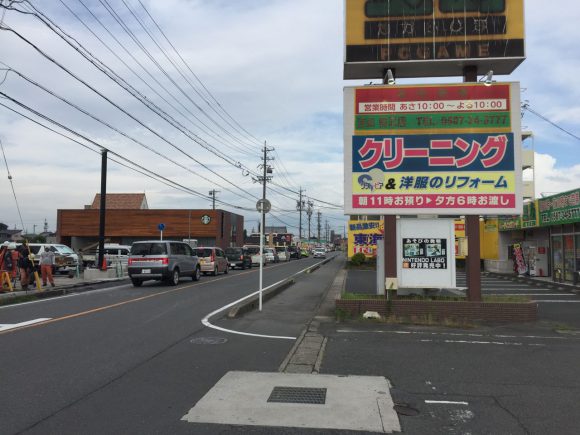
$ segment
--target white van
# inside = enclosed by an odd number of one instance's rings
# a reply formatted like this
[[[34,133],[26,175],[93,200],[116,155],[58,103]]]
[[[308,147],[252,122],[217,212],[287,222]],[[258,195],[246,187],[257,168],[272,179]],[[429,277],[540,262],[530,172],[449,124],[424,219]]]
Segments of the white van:
[[[55,269],[56,272],[67,273],[76,271],[79,263],[78,255],[69,247],[62,244],[40,243],[29,243],[28,246],[31,252],[35,257],[35,262],[37,264],[41,253],[48,247],[50,251],[54,252],[56,257],[55,260],[56,264]]]

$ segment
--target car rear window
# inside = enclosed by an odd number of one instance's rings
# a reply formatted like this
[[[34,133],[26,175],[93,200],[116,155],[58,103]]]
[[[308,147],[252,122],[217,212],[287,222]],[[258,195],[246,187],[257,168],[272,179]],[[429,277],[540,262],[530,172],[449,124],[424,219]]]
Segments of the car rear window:
[[[199,257],[211,257],[213,252],[211,248],[197,248],[196,251],[196,255]]]
[[[143,256],[148,255],[167,255],[166,243],[139,243],[135,244],[131,247],[131,255],[139,255]]]
[[[276,252],[285,252],[286,250],[286,248],[282,247],[277,247],[276,250]]]
[[[250,255],[258,254],[260,250],[259,247],[248,247],[247,250]]]
[[[225,251],[226,255],[229,254],[242,254],[242,248],[226,248]]]

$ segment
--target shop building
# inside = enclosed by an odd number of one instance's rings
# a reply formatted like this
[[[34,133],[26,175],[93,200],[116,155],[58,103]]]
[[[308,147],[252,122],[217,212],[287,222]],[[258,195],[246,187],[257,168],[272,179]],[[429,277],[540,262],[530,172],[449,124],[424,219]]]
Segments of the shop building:
[[[161,235],[160,224],[163,224],[163,238],[175,240],[196,239],[199,246],[217,246],[223,248],[243,245],[244,217],[224,210],[202,209],[191,210],[183,209],[149,209],[144,194],[107,194],[105,236],[107,243],[118,243],[124,245],[130,245],[135,241],[153,239],[159,239]],[[99,226],[99,206],[100,198],[98,194],[92,204],[83,209],[71,210],[57,209],[57,240],[77,250],[94,248],[98,242]]]
[[[524,212],[521,216],[501,217],[499,221],[500,241],[500,254],[503,253],[514,271],[535,276],[549,276],[556,282],[578,283],[580,279],[580,188],[570,191],[532,201],[524,205]]]

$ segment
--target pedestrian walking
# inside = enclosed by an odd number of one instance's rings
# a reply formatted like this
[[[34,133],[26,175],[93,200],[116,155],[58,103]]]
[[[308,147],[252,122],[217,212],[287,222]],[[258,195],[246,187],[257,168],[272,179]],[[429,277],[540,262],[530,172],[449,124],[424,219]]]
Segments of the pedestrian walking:
[[[29,280],[31,276],[28,271],[32,268],[31,262],[29,258],[30,254],[27,243],[25,241],[18,249],[18,268],[20,272],[20,278],[21,286],[23,290],[28,290]]]
[[[49,283],[50,281],[51,286],[55,287],[52,270],[55,263],[55,253],[46,246],[44,250],[40,255],[40,263],[43,286],[47,286],[47,279]]]

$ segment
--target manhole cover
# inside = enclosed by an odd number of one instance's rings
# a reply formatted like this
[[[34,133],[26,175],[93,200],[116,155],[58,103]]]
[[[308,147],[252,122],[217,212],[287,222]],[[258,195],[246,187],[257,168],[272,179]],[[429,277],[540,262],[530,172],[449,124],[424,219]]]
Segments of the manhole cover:
[[[269,402],[282,403],[305,404],[325,404],[327,388],[315,388],[293,387],[287,387],[275,386],[273,389],[267,401]]]
[[[222,344],[227,342],[227,338],[215,337],[198,337],[200,338],[195,338],[189,341],[193,344],[210,345]]]
[[[419,414],[419,410],[416,409],[407,404],[396,404],[393,408],[397,413],[398,414],[406,416],[415,416]]]

